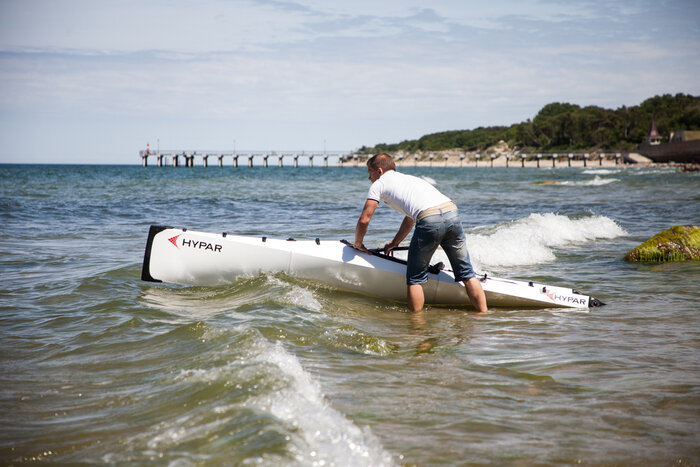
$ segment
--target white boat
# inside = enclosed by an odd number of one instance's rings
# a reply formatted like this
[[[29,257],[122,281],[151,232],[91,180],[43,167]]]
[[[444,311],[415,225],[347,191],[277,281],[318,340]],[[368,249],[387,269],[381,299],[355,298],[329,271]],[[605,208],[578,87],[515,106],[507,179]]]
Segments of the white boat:
[[[294,277],[321,282],[340,289],[379,298],[406,302],[405,261],[378,253],[366,254],[341,241],[329,240],[301,241],[200,232],[162,226],[150,226],[142,270],[142,280],[190,285],[211,286],[231,283],[242,277],[253,277],[259,274],[285,273]],[[526,281],[502,279],[484,275],[480,279],[490,308],[585,308],[603,305],[600,301],[571,289]],[[428,282],[424,286],[426,304],[470,306],[463,283],[456,283],[450,270],[432,267]]]

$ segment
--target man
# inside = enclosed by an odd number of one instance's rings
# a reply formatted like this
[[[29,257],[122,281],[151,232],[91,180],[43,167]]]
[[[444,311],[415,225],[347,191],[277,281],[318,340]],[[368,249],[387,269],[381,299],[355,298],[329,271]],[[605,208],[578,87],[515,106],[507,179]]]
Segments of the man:
[[[356,226],[354,248],[367,252],[363,242],[371,219],[380,201],[384,201],[388,206],[405,215],[400,227],[393,240],[385,245],[385,251],[389,252],[399,246],[415,225],[416,229],[410,243],[408,254],[406,275],[408,304],[411,311],[417,312],[423,309],[425,299],[422,284],[427,282],[429,262],[438,246],[442,247],[450,262],[455,275],[455,281],[464,283],[470,301],[478,312],[487,312],[486,299],[480,282],[474,273],[466,246],[465,236],[460,222],[456,206],[451,200],[430,184],[420,178],[396,172],[394,162],[391,156],[382,152],[370,158],[367,163],[369,178],[372,183],[364,206]]]

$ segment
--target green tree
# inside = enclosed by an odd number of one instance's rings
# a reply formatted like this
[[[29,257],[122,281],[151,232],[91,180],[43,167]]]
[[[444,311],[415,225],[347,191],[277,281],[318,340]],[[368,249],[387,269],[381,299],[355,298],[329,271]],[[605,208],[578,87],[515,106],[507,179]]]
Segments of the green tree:
[[[647,99],[639,105],[630,107],[624,106],[614,110],[593,106],[581,107],[574,104],[557,102],[545,105],[533,119],[509,126],[481,127],[471,130],[453,130],[425,135],[415,140],[405,140],[397,144],[380,143],[372,147],[363,146],[359,151],[368,153],[404,151],[435,151],[448,149],[471,150],[483,150],[503,140],[513,147],[538,150],[631,149],[644,141],[653,118],[662,137],[667,138],[672,130],[700,130],[700,97],[683,94],[666,94]]]

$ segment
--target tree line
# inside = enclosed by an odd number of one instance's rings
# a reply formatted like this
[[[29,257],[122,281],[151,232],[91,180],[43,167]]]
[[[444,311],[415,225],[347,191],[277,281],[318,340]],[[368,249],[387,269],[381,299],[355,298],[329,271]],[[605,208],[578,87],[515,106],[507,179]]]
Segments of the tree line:
[[[415,140],[406,140],[396,144],[379,143],[373,147],[364,146],[359,149],[360,153],[396,152],[402,150],[407,152],[434,151],[457,149],[467,151],[482,151],[502,140],[512,148],[524,151],[556,151],[579,150],[630,150],[643,143],[648,133],[652,119],[663,139],[667,141],[670,133],[677,130],[700,130],[700,97],[679,93],[674,96],[669,94],[649,98],[637,106],[628,107],[624,106],[614,110],[593,106],[582,107],[568,103],[551,103],[544,106],[533,119],[508,126],[481,127],[471,130],[454,130],[425,135]]]

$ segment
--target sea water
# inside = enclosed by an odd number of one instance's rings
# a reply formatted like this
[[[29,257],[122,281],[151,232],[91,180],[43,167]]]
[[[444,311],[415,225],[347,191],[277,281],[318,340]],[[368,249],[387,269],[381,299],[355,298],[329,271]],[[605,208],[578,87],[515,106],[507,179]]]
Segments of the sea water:
[[[700,224],[700,179],[697,173],[678,173],[674,168],[400,168],[434,183],[458,204],[474,265],[483,273],[573,287],[608,304],[589,310],[496,310],[480,316],[458,308],[431,307],[419,323],[400,305],[277,274],[247,278],[222,287],[189,287],[141,282],[140,271],[149,224],[160,224],[199,230],[284,238],[350,240],[369,185],[365,168],[191,168],[116,166],[1,165],[0,174],[0,465],[35,462],[167,465],[622,465],[691,465],[700,463],[700,327],[700,263],[630,264],[621,260],[625,251],[673,224]],[[402,217],[384,205],[375,212],[365,244],[378,247],[393,237]]]

